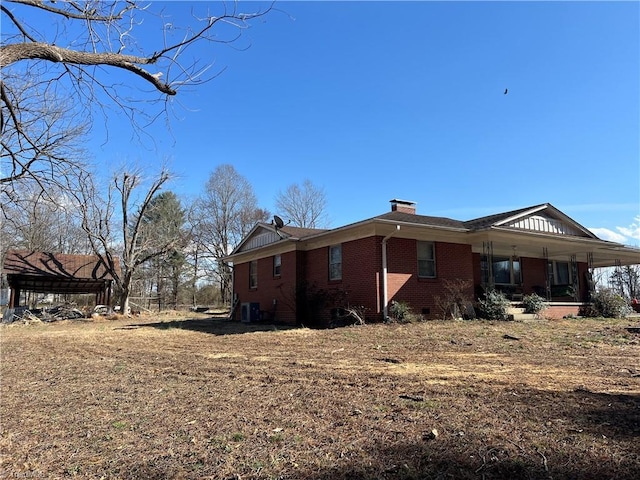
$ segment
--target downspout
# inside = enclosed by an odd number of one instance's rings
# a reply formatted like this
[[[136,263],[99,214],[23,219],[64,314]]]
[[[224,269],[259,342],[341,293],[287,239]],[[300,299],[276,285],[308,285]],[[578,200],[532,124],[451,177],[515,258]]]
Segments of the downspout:
[[[383,319],[385,322],[388,318],[388,310],[387,271],[387,244],[388,240],[400,230],[400,225],[396,225],[396,230],[384,237],[382,241],[382,277],[383,299]]]

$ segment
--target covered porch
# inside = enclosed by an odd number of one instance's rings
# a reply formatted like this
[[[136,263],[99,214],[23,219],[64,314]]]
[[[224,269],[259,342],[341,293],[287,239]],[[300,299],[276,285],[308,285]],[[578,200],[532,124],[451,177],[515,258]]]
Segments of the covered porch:
[[[546,232],[523,232],[516,229],[502,228],[493,228],[477,234],[472,247],[474,262],[474,283],[476,295],[480,296],[487,290],[494,289],[502,292],[515,304],[520,303],[525,295],[537,294],[549,303],[548,316],[558,318],[568,315],[578,315],[582,306],[588,304],[595,289],[594,269],[606,267],[640,264],[640,250],[600,239],[592,235],[571,235]]]

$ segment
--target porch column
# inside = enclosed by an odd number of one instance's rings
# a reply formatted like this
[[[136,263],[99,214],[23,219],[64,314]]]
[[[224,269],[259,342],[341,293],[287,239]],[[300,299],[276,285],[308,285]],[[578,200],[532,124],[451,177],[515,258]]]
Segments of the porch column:
[[[587,285],[586,300],[590,302],[595,292],[595,282],[593,279],[593,253],[588,251],[587,256],[587,271],[585,272]]]
[[[483,270],[481,266],[481,281],[483,289],[490,290],[494,288],[493,260],[493,241],[487,241],[483,243],[483,256],[481,259],[481,263],[484,259],[485,264],[485,268]]]
[[[551,286],[553,274],[553,270],[549,260],[549,256],[547,247],[543,247],[543,255],[545,262],[545,289],[547,302],[551,300]]]
[[[574,253],[571,257],[571,264],[572,282],[572,286],[574,290],[574,301],[578,301],[580,297],[580,284],[579,280],[578,269],[577,257]]]

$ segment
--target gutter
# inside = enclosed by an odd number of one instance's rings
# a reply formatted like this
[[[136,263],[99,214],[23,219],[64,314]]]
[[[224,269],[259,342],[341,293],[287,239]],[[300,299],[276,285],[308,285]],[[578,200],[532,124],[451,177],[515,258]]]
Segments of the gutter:
[[[398,232],[400,231],[400,225],[396,225],[396,230],[392,232],[383,238],[382,243],[382,269],[383,303],[383,320],[386,321],[388,320],[388,293],[387,284],[388,286],[387,277],[387,243],[390,238]]]

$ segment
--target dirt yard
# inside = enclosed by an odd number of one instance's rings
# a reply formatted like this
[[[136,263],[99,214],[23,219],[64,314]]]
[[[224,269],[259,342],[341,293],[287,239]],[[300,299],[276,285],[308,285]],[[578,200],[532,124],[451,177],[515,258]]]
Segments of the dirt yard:
[[[528,479],[640,479],[640,335],[626,329],[640,322],[591,320],[511,322],[431,322],[408,325],[377,325],[321,330],[235,324],[202,316],[192,319],[148,318],[72,321],[44,324],[1,325],[0,478],[181,479]]]

